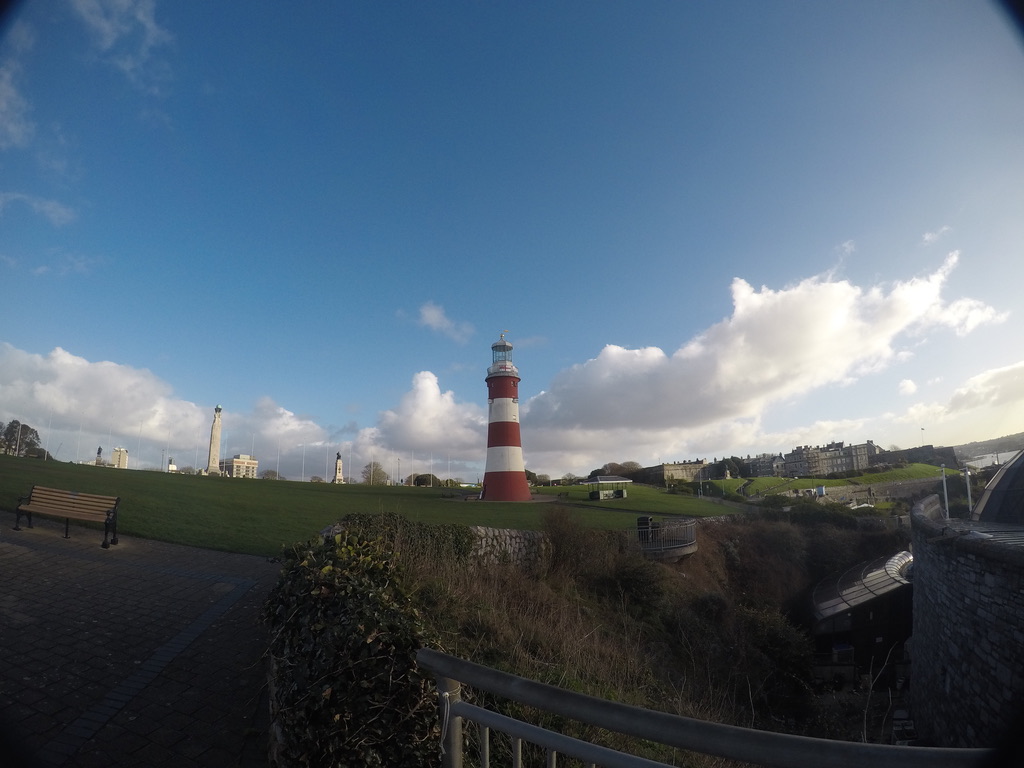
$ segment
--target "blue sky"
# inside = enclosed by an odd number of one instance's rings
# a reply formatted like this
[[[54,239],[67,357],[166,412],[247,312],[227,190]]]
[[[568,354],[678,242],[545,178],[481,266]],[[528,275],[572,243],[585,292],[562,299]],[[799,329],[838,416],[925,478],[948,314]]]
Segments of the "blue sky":
[[[1024,430],[1024,355],[1017,337],[1024,272],[1024,46],[997,6],[974,2],[857,2],[231,3],[83,0],[27,1],[6,19],[0,50],[0,422],[16,418],[36,427],[56,458],[69,461],[123,444],[137,467],[202,462],[214,405],[224,406],[224,454],[249,453],[293,480],[322,473],[319,462],[340,452],[353,475],[372,458],[396,467],[477,480],[485,457],[488,348],[506,328],[521,374],[523,447],[528,469],[553,475],[584,474],[608,461],[654,462],[773,452],[830,441],[950,445]]]

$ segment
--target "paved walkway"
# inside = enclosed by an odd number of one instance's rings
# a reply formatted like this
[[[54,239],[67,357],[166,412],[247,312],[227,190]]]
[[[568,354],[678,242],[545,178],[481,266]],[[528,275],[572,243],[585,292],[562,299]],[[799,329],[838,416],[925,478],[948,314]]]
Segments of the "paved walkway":
[[[34,529],[11,530],[12,519],[0,519],[0,753],[22,752],[21,766],[265,766],[268,722],[265,667],[266,629],[257,621],[263,602],[276,581],[279,565],[258,557],[217,552],[121,536],[119,545],[101,549],[102,532],[71,526],[72,539],[63,539],[64,524],[37,518]]]

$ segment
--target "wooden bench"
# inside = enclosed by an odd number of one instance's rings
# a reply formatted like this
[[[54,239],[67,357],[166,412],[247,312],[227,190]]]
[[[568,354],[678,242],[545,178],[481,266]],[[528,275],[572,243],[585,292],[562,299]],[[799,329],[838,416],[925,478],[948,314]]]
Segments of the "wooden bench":
[[[71,518],[88,521],[102,522],[104,526],[104,538],[101,546],[106,549],[112,544],[118,545],[117,526],[117,514],[120,497],[103,496],[38,486],[33,486],[29,495],[19,499],[14,530],[20,531],[20,520],[23,514],[27,517],[28,527],[33,528],[32,515],[37,514],[65,519],[65,538],[70,538],[69,523]]]

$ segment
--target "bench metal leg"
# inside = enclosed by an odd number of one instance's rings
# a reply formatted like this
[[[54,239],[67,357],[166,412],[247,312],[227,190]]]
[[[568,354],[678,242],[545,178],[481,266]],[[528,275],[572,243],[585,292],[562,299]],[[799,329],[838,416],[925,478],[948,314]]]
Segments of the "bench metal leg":
[[[14,530],[18,531],[22,530],[20,526],[20,519],[22,516],[24,514],[27,520],[27,528],[33,528],[31,512],[24,512],[23,514],[21,510],[16,510],[16,518],[15,525],[13,529]]]
[[[104,523],[104,540],[101,546],[107,550],[111,544],[116,545],[118,544],[116,515],[108,510]],[[108,543],[108,534],[113,534]]]
[[[66,518],[65,533],[64,538],[66,539],[70,539],[69,526],[69,518]]]

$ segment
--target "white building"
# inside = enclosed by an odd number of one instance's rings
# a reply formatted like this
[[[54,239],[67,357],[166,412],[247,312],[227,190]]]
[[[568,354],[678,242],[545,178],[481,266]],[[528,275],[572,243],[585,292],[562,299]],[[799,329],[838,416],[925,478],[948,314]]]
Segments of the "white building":
[[[111,465],[115,468],[124,469],[128,469],[128,449],[121,447],[115,447],[112,454]]]
[[[254,459],[251,455],[239,454],[230,459],[224,459],[219,462],[219,470],[221,474],[229,477],[256,478],[258,470],[258,460]]]

